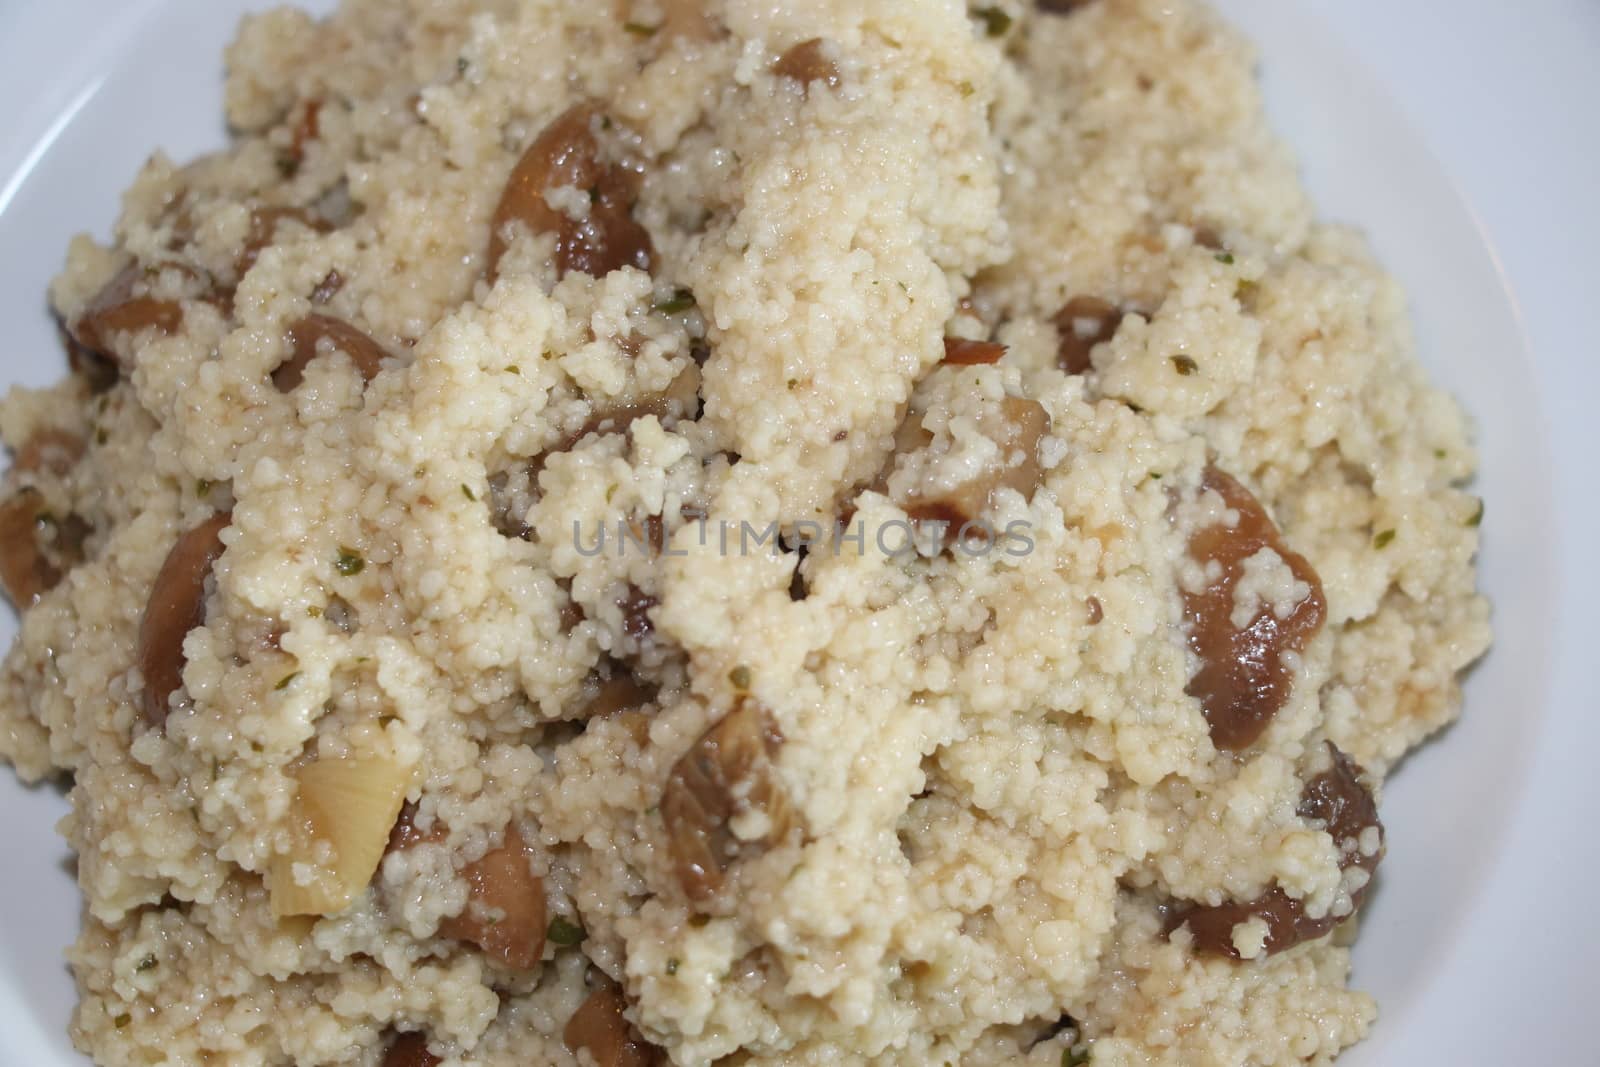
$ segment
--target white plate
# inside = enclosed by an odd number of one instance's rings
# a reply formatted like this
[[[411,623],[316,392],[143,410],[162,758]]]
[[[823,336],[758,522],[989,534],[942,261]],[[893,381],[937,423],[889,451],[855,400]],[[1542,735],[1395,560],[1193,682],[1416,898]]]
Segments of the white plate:
[[[1600,5],[1580,0],[1514,5],[1482,0],[1451,3],[1447,20],[1430,0],[1222,0],[1221,7],[1260,41],[1273,120],[1299,151],[1322,211],[1369,229],[1383,259],[1413,293],[1422,359],[1477,417],[1487,501],[1482,579],[1495,602],[1498,645],[1470,681],[1465,721],[1405,765],[1384,800],[1392,847],[1358,945],[1356,982],[1377,994],[1384,1011],[1373,1036],[1340,1064],[1586,1063],[1598,1058],[1586,1011],[1600,924],[1587,886],[1600,872],[1591,813],[1600,813],[1598,705],[1585,676],[1600,584],[1591,558],[1600,445],[1592,411],[1600,386],[1591,350],[1600,334],[1592,256],[1600,241],[1600,130],[1586,111],[1600,95]],[[108,232],[120,192],[153,145],[181,160],[221,142],[220,55],[238,14],[258,0],[156,0],[116,5],[94,0],[0,3],[0,323],[0,384],[52,382],[63,370],[43,293],[73,231]],[[83,1067],[64,1035],[75,994],[60,956],[78,925],[68,854],[51,827],[66,805],[56,789],[25,790],[0,771],[0,806],[8,822],[0,920],[0,1063]],[[14,631],[9,616],[0,621],[0,644]]]

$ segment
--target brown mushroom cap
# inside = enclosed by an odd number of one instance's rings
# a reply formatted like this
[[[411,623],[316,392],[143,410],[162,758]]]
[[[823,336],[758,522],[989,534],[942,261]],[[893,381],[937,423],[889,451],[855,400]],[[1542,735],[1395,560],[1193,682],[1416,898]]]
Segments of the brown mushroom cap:
[[[1196,531],[1190,538],[1189,553],[1196,561],[1219,564],[1222,577],[1200,593],[1183,592],[1189,645],[1202,664],[1185,691],[1200,699],[1214,745],[1223,750],[1240,750],[1254,744],[1289,698],[1293,674],[1284,661],[1285,654],[1301,652],[1321,628],[1327,611],[1321,581],[1307,560],[1287,547],[1279,531],[1255,496],[1235,479],[1214,467],[1207,467],[1201,489],[1215,491],[1238,516],[1236,525],[1216,524]],[[1232,623],[1235,587],[1243,574],[1243,562],[1265,547],[1278,553],[1296,578],[1308,585],[1310,592],[1285,619],[1279,619],[1270,607],[1264,605],[1244,628]]]
[[[1097,297],[1075,296],[1069,300],[1053,318],[1058,338],[1057,362],[1061,369],[1070,375],[1081,375],[1092,369],[1091,353],[1097,345],[1110,340],[1116,333],[1125,313],[1113,304]]]
[[[47,556],[39,539],[41,531],[40,512],[43,505],[42,496],[35,489],[25,488],[0,503],[0,583],[11,602],[20,610],[30,607],[59,582],[63,575]]]
[[[1266,924],[1263,952],[1270,955],[1325,935],[1356,912],[1366,897],[1370,882],[1351,893],[1351,912],[1338,916],[1330,914],[1315,918],[1307,915],[1304,902],[1275,885],[1251,902],[1228,902],[1213,906],[1191,905],[1174,912],[1166,924],[1168,934],[1187,924],[1197,953],[1240,958],[1232,938],[1235,926],[1256,917]],[[1341,848],[1341,869],[1356,865],[1372,874],[1383,857],[1382,830],[1373,796],[1360,779],[1361,768],[1334,745],[1328,744],[1331,766],[1307,781],[1297,811],[1303,819],[1319,821]],[[1362,853],[1359,842],[1368,828],[1377,828],[1380,846],[1370,854]]]
[[[381,1067],[435,1067],[443,1061],[428,1050],[426,1036],[419,1032],[400,1033],[386,1051]]]
[[[952,488],[934,495],[916,493],[900,503],[913,520],[944,522],[947,543],[954,543],[964,526],[981,518],[1001,489],[1012,489],[1030,499],[1043,479],[1043,469],[1039,455],[1040,441],[1052,428],[1049,415],[1042,405],[1031,399],[1008,396],[1001,401],[996,417],[985,420],[984,431],[1000,448],[1003,460],[985,471]],[[902,429],[899,444],[914,442],[918,436]],[[928,440],[926,431],[921,432],[921,440]]]
[[[181,685],[184,664],[183,641],[190,631],[204,622],[204,586],[214,563],[224,550],[220,534],[231,523],[231,513],[219,513],[182,535],[171,549],[154,582],[138,633],[137,660],[144,679],[143,713],[147,723],[157,728],[166,722],[170,697]]]
[[[734,863],[758,855],[785,839],[799,826],[799,820],[776,774],[775,762],[784,740],[768,708],[747,696],[729,714],[705,732],[675,764],[664,787],[660,805],[679,882],[690,899],[697,904],[709,903],[720,891]],[[735,818],[757,811],[766,816],[766,830],[759,839],[740,838],[732,828]]]
[[[289,325],[287,333],[292,354],[272,374],[273,384],[283,393],[290,393],[302,383],[307,366],[324,351],[341,351],[351,359],[364,381],[371,381],[379,372],[388,353],[371,337],[343,320],[322,314],[310,314]]]
[[[837,87],[842,80],[836,64],[827,56],[823,39],[819,37],[802,41],[788,48],[773,65],[773,72],[780,77],[791,79],[803,87],[808,87],[814,82],[822,82],[830,87]]]
[[[137,261],[130,263],[107,283],[68,327],[71,339],[88,352],[127,369],[114,344],[116,336],[152,330],[165,334],[175,333],[181,327],[183,316],[182,305],[172,301],[155,298],[143,293],[146,272]]]
[[[514,225],[519,223],[532,233],[557,234],[557,265],[560,275],[576,270],[598,277],[627,265],[650,271],[655,251],[649,234],[630,215],[637,190],[637,175],[622,167],[603,163],[593,127],[599,116],[594,104],[579,104],[563,113],[541,132],[513,168],[492,218],[487,273],[491,284],[498,276],[500,262],[509,249]],[[565,186],[588,191],[591,203],[586,219],[579,221],[549,206],[546,193]]]
[[[530,970],[540,962],[545,947],[547,903],[542,879],[531,871],[532,852],[514,824],[507,824],[501,845],[465,867],[461,873],[469,886],[467,906],[459,915],[441,921],[439,935],[476,944],[483,952],[516,970]],[[416,805],[406,804],[391,834],[386,853],[404,850],[425,842],[442,843],[448,836],[448,827],[438,820],[426,834],[415,827]]]
[[[643,1040],[626,1018],[626,1001],[621,991],[608,982],[592,992],[570,1019],[563,1031],[563,1042],[573,1053],[586,1049],[599,1067],[650,1067],[661,1062],[659,1051]]]
[[[943,364],[957,366],[986,365],[997,363],[1007,351],[1007,346],[997,342],[973,340],[947,336],[944,340]]]

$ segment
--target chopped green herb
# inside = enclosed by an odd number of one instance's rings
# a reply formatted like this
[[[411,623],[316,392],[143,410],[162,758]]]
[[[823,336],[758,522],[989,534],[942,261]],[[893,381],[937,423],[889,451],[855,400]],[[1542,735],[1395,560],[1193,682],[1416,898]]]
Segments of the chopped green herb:
[[[125,1029],[131,1022],[131,1015],[127,1013],[122,1013],[114,1017],[113,1022],[116,1029]]]
[[[1381,550],[1387,547],[1395,538],[1397,532],[1393,529],[1387,529],[1376,534],[1373,540],[1374,548]]]
[[[457,63],[458,74],[465,75],[470,67],[470,61],[464,56],[458,58]]]
[[[630,21],[624,23],[623,27],[626,32],[638,36],[647,38],[652,36],[659,30],[659,26],[653,26]]]
[[[105,445],[109,439],[108,431],[103,428],[97,430],[96,435],[96,443],[100,445]]]
[[[1480,498],[1474,513],[1467,522],[1468,527],[1472,528],[1476,528],[1480,526],[1484,515],[1485,506],[1484,501]]]
[[[299,676],[300,672],[296,671],[285,676],[275,685],[275,690],[280,691],[284,690],[290,686]]]
[[[971,81],[963,80],[958,85],[958,90],[963,97],[970,97],[976,93],[976,88]]]
[[[507,366],[506,371],[509,373],[517,375],[521,374],[520,366],[515,364]]]
[[[666,972],[668,976],[676,975],[680,966],[680,961],[676,958],[669,958],[666,964]]]
[[[341,576],[352,577],[358,575],[364,570],[365,560],[360,554],[349,548],[341,547],[334,566]]]
[[[313,618],[319,618],[323,616],[323,610],[320,606],[312,605],[306,609],[307,616]]]
[[[752,679],[752,674],[748,666],[740,665],[730,671],[729,680],[735,687],[741,690],[748,689]]]
[[[1231,252],[1224,251],[1216,254],[1215,259],[1219,262],[1228,265],[1234,264],[1235,258]]]
[[[677,288],[671,296],[660,301],[655,304],[655,310],[665,314],[678,314],[688,310],[696,305],[696,298],[690,290],[683,288]]]
[[[1434,455],[1436,459],[1443,460],[1448,456],[1447,450],[1441,448],[1434,449]]]
[[[972,12],[973,16],[983,22],[987,36],[992,37],[999,37],[1005,35],[1013,25],[1013,18],[999,7],[985,7],[977,9]]]
[[[1090,1062],[1091,1054],[1085,1045],[1084,1047],[1070,1047],[1063,1050],[1061,1058],[1061,1067],[1082,1067]]]
[[[1150,479],[1159,481],[1162,477],[1162,474],[1158,472],[1149,472],[1148,476]]]
[[[476,497],[471,488],[467,485],[463,483],[460,487],[463,494],[469,501],[476,502]]]
[[[210,480],[202,478],[197,481],[196,486],[196,493],[200,496],[205,496],[209,494],[214,485]]]
[[[557,945],[568,947],[574,946],[585,940],[586,932],[582,926],[573,923],[558,915],[550,922],[547,933],[547,939]]]
[[[1197,372],[1198,366],[1194,359],[1186,355],[1176,355],[1171,358],[1171,362],[1177,373],[1183,376],[1191,376]]]
[[[1246,279],[1241,279],[1235,286],[1235,298],[1239,303],[1247,308],[1252,307],[1258,287],[1256,282]]]
[[[158,966],[158,958],[153,954],[148,954],[139,961],[136,966],[136,972],[143,973],[151,970]]]

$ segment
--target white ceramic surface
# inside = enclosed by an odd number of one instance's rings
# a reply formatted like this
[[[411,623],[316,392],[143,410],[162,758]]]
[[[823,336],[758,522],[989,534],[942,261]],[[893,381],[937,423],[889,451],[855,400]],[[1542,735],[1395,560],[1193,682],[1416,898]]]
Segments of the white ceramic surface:
[[[1600,328],[1589,250],[1600,243],[1600,129],[1586,111],[1600,96],[1600,5],[1591,0],[1453,3],[1446,22],[1434,0],[1220,0],[1222,8],[1259,40],[1273,120],[1299,152],[1323,212],[1368,229],[1384,260],[1412,291],[1422,358],[1477,417],[1487,509],[1482,580],[1496,603],[1497,647],[1470,680],[1466,719],[1406,764],[1384,798],[1392,848],[1358,945],[1356,982],[1378,994],[1384,1012],[1372,1038],[1341,1064],[1595,1063],[1600,1057],[1586,1025],[1590,956],[1600,945],[1587,882],[1600,872],[1590,813],[1600,812],[1600,777],[1591,766],[1600,736],[1587,676],[1590,610],[1600,591],[1589,557],[1600,440],[1591,411],[1600,383],[1590,352]],[[152,146],[180,159],[221,142],[220,54],[238,14],[261,0],[0,0],[0,290],[0,384],[47,384],[63,369],[42,293],[73,231],[107,232],[121,191]],[[66,805],[57,789],[26,790],[0,771],[5,867],[0,882],[0,1065],[83,1067],[63,1035],[74,995],[61,956],[78,923],[68,855],[51,827]],[[9,642],[13,621],[2,617],[0,643]]]

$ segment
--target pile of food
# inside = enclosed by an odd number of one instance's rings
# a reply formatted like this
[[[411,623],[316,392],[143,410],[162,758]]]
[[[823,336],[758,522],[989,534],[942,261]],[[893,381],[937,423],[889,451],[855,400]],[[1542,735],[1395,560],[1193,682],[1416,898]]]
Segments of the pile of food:
[[[0,406],[0,433],[15,455],[0,494],[0,576],[23,621],[0,676],[0,750],[26,779],[68,776],[85,923],[70,960],[82,993],[73,1037],[100,1064],[322,1065],[1159,1064],[1324,1064],[1368,1030],[1375,1006],[1346,985],[1354,918],[1385,849],[1376,801],[1386,771],[1457,711],[1457,676],[1490,641],[1473,567],[1482,504],[1461,489],[1475,468],[1464,417],[1414,364],[1403,297],[1352,231],[1316,223],[1289,156],[1265,127],[1249,47],[1193,0],[769,1],[350,0],[326,22],[290,9],[248,18],[227,57],[228,150],[181,167],[157,155],[135,180],[110,247],[79,238],[50,294],[69,338],[74,373],[49,391],[16,390]]]

